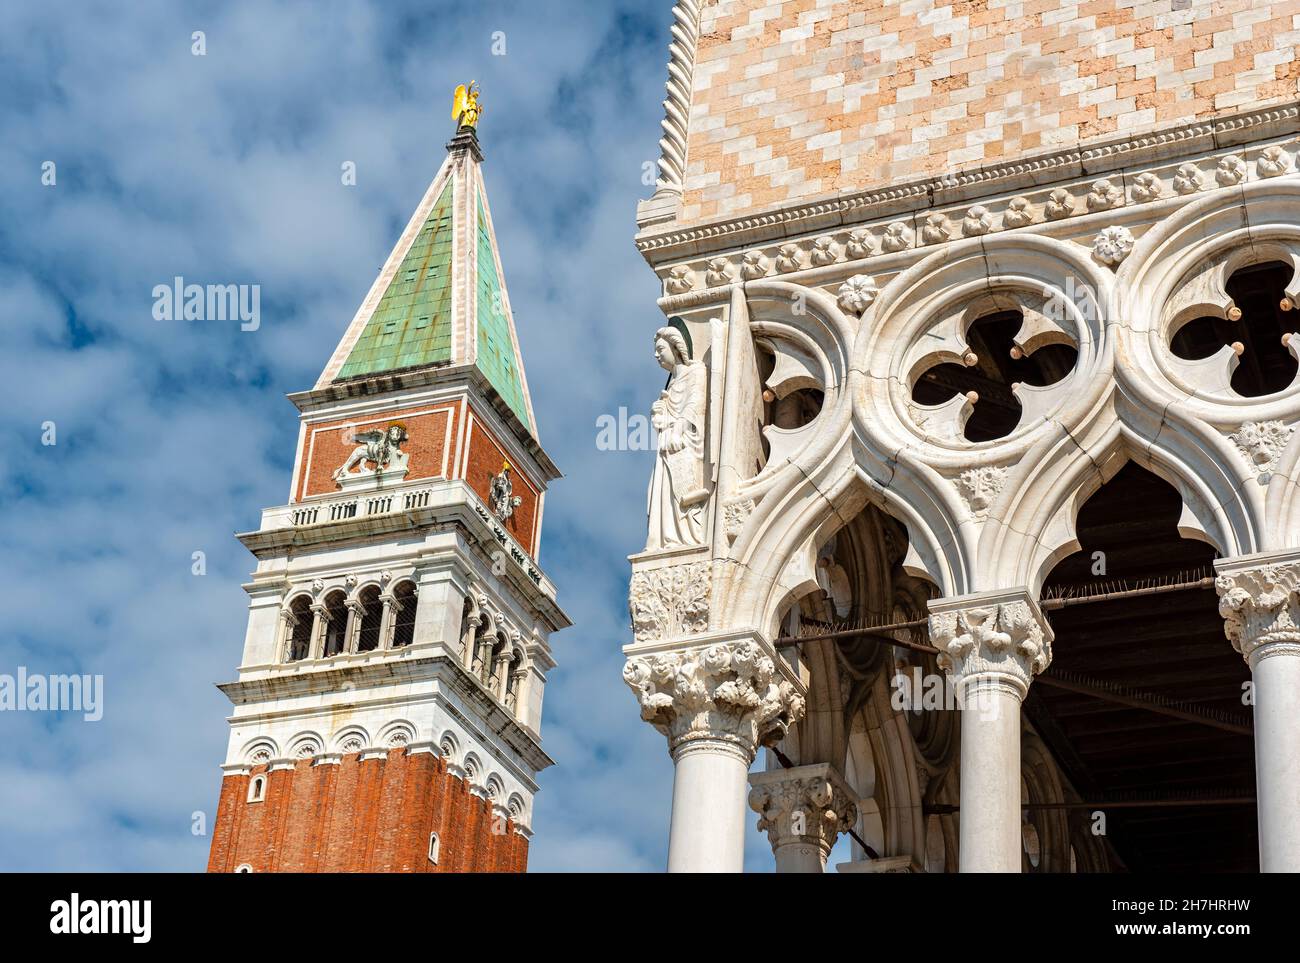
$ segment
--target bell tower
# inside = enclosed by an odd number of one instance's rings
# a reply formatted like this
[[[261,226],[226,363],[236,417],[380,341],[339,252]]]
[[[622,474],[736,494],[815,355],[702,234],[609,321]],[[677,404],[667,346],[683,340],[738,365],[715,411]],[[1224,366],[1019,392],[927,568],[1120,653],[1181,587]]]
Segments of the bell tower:
[[[208,868],[211,872],[331,872],[524,871],[538,772],[553,763],[541,747],[542,695],[552,660],[549,634],[570,624],[537,560],[546,485],[560,475],[539,442],[481,170],[478,91],[458,87],[452,115],[458,126],[441,166],[314,387],[290,396],[301,416],[289,503],[264,510],[258,529],[238,536],[257,560],[251,583],[248,627],[236,680],[218,686],[231,701],[230,734]]]

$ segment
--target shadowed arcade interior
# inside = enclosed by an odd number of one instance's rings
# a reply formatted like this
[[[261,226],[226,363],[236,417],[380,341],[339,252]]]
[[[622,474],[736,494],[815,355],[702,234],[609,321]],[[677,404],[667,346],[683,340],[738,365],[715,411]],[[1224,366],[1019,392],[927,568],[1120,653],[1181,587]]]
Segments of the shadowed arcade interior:
[[[1116,870],[1254,872],[1258,867],[1253,756],[1249,708],[1243,706],[1243,685],[1251,679],[1248,668],[1226,639],[1212,587],[1069,606],[1048,613],[1055,635],[1052,666],[1032,687],[1024,709],[1083,801],[1127,801],[1133,808],[1096,807],[1105,813],[1106,833]],[[1205,542],[1181,538],[1176,526],[1182,509],[1180,496],[1166,481],[1130,462],[1083,506],[1076,526],[1081,549],[1058,563],[1044,586],[1043,596],[1093,594],[1107,589],[1107,583],[1182,582],[1210,575],[1216,550]],[[1163,703],[1207,718],[1191,721],[1127,703],[1146,702],[1152,693]],[[1086,675],[1084,689],[1102,682],[1107,692],[1090,694],[1052,684],[1053,679],[1070,683]],[[1072,821],[1091,821],[1092,808],[1072,812]]]

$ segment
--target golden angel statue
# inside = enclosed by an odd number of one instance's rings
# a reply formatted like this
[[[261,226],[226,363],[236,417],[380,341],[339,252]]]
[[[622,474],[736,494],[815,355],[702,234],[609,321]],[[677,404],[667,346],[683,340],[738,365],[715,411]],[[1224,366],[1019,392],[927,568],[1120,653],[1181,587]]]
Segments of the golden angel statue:
[[[454,93],[452,117],[462,127],[476,128],[482,109],[478,101],[479,93],[476,80],[467,85],[458,85]]]

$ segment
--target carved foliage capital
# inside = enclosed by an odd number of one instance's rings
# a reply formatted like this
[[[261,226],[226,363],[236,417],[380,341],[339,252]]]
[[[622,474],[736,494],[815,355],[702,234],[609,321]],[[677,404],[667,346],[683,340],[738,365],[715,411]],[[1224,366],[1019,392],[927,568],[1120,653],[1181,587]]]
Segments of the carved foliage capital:
[[[1253,654],[1263,646],[1278,644],[1293,649],[1300,645],[1300,561],[1278,564],[1265,564],[1258,567],[1219,575],[1216,579],[1220,615],[1225,619],[1225,634],[1236,650],[1249,662]]]
[[[995,601],[962,609],[935,612],[929,616],[929,631],[932,643],[939,649],[938,662],[958,681],[983,676],[999,677],[1026,691],[1033,677],[1047,668],[1051,660],[1051,634],[1042,615],[1025,600]]]
[[[829,853],[839,835],[851,829],[858,817],[856,802],[842,779],[826,763],[761,773],[751,778],[750,807],[759,814],[757,829],[766,832],[773,848],[791,844],[809,844],[818,846],[824,855]]]
[[[777,671],[774,661],[753,641],[724,642],[690,650],[633,656],[626,662],[622,676],[639,700],[642,717],[668,736],[670,752],[692,739],[714,739],[734,744],[752,756],[758,746],[783,737],[789,726],[803,717],[804,698],[797,688]]]

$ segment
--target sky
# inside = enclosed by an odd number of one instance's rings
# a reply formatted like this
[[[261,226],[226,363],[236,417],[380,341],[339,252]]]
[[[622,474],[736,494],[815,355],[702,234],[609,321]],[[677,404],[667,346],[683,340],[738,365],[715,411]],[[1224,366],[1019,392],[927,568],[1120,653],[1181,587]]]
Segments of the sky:
[[[659,285],[632,242],[646,164],[656,161],[671,17],[669,0],[528,0],[520,2],[144,3],[0,5],[0,434],[0,603],[0,672],[103,674],[103,719],[92,722],[75,713],[0,712],[0,870],[202,871],[211,839],[193,832],[197,812],[212,826],[230,705],[213,684],[233,679],[242,650],[252,558],[232,534],[257,528],[260,510],[287,501],[298,415],[284,395],[312,386],[446,153],[452,89],[475,78],[482,88],[485,177],[542,443],[565,474],[548,493],[541,560],[575,626],[551,638],[558,664],[547,685],[542,743],[557,764],[539,777],[531,870],[661,871],[665,864],[672,772],[664,738],[641,720],[620,675],[629,635],[626,556],[643,546],[650,453],[598,450],[597,418],[648,409],[663,380],[650,351]],[[235,321],[155,320],[152,289],[179,275],[191,282],[260,285],[261,326],[247,332]],[[771,869],[771,852],[749,813],[748,868]],[[355,164],[355,185],[343,184],[344,163]]]

